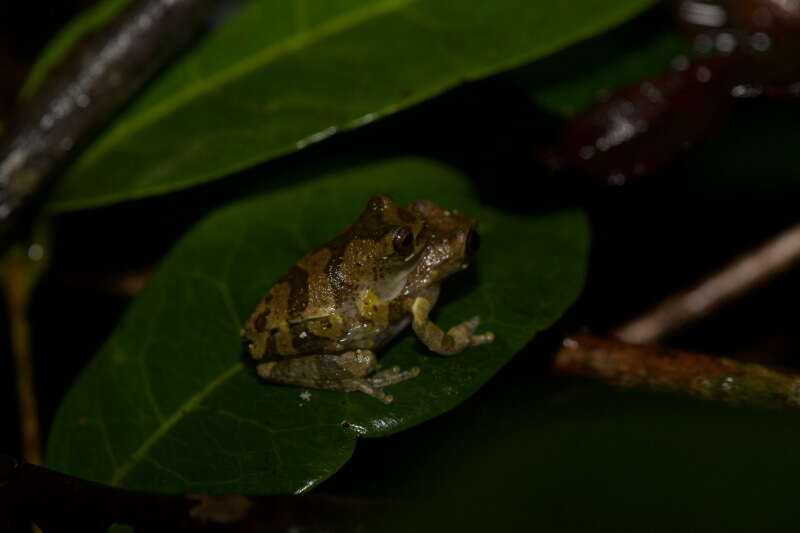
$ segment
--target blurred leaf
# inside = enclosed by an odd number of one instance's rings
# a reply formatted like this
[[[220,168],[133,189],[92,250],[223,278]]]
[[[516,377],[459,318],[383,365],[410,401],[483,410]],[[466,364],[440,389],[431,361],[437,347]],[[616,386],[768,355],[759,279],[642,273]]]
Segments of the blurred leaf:
[[[96,28],[104,24],[122,10],[132,0],[103,0],[92,6],[76,17],[56,34],[46,47],[32,67],[26,79],[20,92],[20,98],[26,100],[34,94],[51,68],[61,60],[67,54],[77,41]]]
[[[342,130],[354,128],[434,96],[464,81],[478,79],[548,54],[619,23],[651,4],[653,0],[579,0],[571,2],[521,2],[517,0],[498,0],[491,2],[454,2],[442,0],[381,0],[295,1],[253,0],[188,52],[149,87],[115,123],[82,154],[61,180],[50,201],[54,210],[78,209],[172,191],[218,178],[263,161],[302,148]]]
[[[586,220],[580,212],[559,212],[529,216],[510,216],[476,202],[467,183],[451,170],[425,160],[401,159],[333,172],[329,175],[224,207],[191,230],[163,262],[156,275],[133,304],[104,348],[68,393],[53,424],[48,447],[48,465],[66,473],[119,486],[152,490],[274,493],[306,490],[336,471],[351,456],[357,436],[382,436],[418,424],[455,406],[473,393],[537,333],[552,324],[576,297],[583,282],[588,240]],[[240,326],[272,284],[304,253],[324,242],[355,219],[369,195],[386,192],[402,203],[426,196],[450,208],[457,208],[479,219],[484,244],[476,265],[445,283],[442,302],[434,319],[446,327],[479,313],[483,330],[495,331],[497,341],[451,358],[432,357],[412,335],[404,335],[381,356],[382,365],[421,366],[421,377],[389,388],[396,401],[387,406],[361,393],[312,391],[310,401],[301,398],[302,389],[263,384],[250,371],[238,335]]]
[[[528,90],[536,103],[546,110],[563,117],[573,116],[593,103],[601,92],[633,84],[669,68],[671,59],[687,50],[684,41],[669,20],[658,11],[637,18],[621,27],[607,33],[572,46],[555,54],[509,73],[507,78],[517,85]]]
[[[555,384],[550,377],[547,382],[529,380],[512,389],[497,388],[467,403],[437,424],[426,425],[382,443],[380,454],[391,459],[376,477],[368,467],[376,457],[356,458],[366,470],[355,476],[350,470],[352,493],[411,499],[390,521],[389,531],[562,531],[788,531],[796,527],[795,473],[800,464],[797,454],[800,438],[793,428],[796,411],[739,409],[669,396],[614,391],[608,388]],[[513,373],[516,360],[507,369]]]
[[[728,204],[753,205],[755,201],[768,201],[773,205],[779,202],[791,202],[800,185],[800,164],[796,151],[800,138],[797,123],[800,112],[800,102],[791,99],[771,101],[740,101],[719,136],[707,144],[700,147],[665,170],[669,191],[684,202],[706,203],[711,206]]]

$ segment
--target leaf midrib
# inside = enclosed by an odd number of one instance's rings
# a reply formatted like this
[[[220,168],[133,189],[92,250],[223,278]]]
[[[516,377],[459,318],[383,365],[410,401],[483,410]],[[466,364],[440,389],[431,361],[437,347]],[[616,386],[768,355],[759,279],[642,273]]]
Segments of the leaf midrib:
[[[192,396],[159,425],[151,435],[131,455],[128,460],[115,470],[109,482],[110,486],[118,486],[140,461],[147,457],[148,452],[167,434],[169,430],[200,404],[202,400],[245,367],[242,362],[238,362],[230,367]]]
[[[380,0],[368,6],[331,19],[317,26],[314,30],[297,33],[272,45],[209,77],[192,84],[185,89],[134,116],[114,127],[87,150],[74,166],[76,170],[87,167],[105,152],[107,148],[120,142],[132,133],[142,129],[181,105],[214,90],[228,82],[235,80],[287,54],[347,30],[377,16],[401,9],[412,4],[417,0]]]

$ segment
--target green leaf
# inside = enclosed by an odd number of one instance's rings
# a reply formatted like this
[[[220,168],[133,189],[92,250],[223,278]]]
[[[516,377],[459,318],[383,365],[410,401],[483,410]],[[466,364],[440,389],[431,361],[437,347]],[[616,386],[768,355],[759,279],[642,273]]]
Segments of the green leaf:
[[[76,17],[56,34],[46,47],[32,67],[26,79],[20,92],[20,98],[27,101],[39,87],[51,68],[64,58],[74,45],[83,37],[95,29],[103,25],[123,9],[132,0],[104,0],[92,6]]]
[[[800,168],[796,148],[800,142],[797,121],[800,111],[800,102],[791,100],[742,101],[738,103],[718,137],[701,146],[665,170],[670,182],[669,193],[684,203],[694,203],[718,207],[754,206],[761,202],[769,202],[773,207],[779,203],[791,203],[800,183]]]
[[[584,277],[588,239],[586,218],[575,210],[515,217],[477,203],[468,184],[454,172],[435,163],[416,159],[398,159],[332,172],[326,176],[228,205],[201,222],[170,252],[147,287],[133,303],[112,336],[68,394],[55,418],[48,445],[49,466],[83,478],[131,488],[164,491],[294,492],[306,490],[336,471],[351,456],[357,436],[382,436],[421,423],[455,406],[473,393],[537,333],[554,322],[579,293]],[[421,366],[421,376],[390,388],[396,402],[385,405],[362,393],[312,391],[310,401],[301,397],[302,389],[264,384],[251,373],[238,337],[240,326],[272,284],[304,253],[326,241],[355,218],[370,195],[381,191],[403,203],[424,196],[478,218],[484,243],[475,266],[445,282],[435,320],[446,328],[477,313],[483,318],[481,329],[494,331],[497,341],[452,358],[432,357],[409,333],[379,357],[382,365]]]
[[[133,527],[125,524],[112,524],[108,529],[108,533],[134,533],[135,531]]]
[[[796,476],[800,435],[788,430],[797,418],[794,410],[734,409],[727,406],[664,395],[623,392],[597,387],[556,384],[551,377],[548,381],[522,380],[512,389],[495,389],[464,405],[438,424],[425,425],[388,443],[382,451],[388,459],[377,477],[361,459],[349,470],[352,493],[401,499],[405,503],[382,531],[464,532],[507,531],[661,531],[787,531],[796,528]]]
[[[52,210],[78,209],[177,190],[219,178],[262,161],[303,148],[340,131],[357,127],[431,97],[468,80],[479,79],[548,54],[619,23],[651,4],[653,0],[578,0],[570,2],[531,2],[516,0],[453,2],[449,0],[378,0],[296,1],[253,0],[172,66],[146,90],[118,120],[79,157],[60,182],[51,199]]]

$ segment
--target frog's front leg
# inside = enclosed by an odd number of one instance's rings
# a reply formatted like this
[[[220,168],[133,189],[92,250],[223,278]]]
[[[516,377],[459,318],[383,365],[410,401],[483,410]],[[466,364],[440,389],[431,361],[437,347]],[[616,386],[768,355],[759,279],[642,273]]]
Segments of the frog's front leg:
[[[419,339],[430,349],[436,353],[443,355],[455,355],[470,346],[491,343],[494,339],[494,334],[490,332],[479,334],[473,334],[481,319],[476,316],[449,329],[446,333],[428,318],[433,304],[426,296],[419,296],[414,301],[411,308],[413,318],[412,327]]]
[[[377,364],[375,355],[372,351],[359,349],[339,354],[325,354],[309,355],[291,359],[266,362],[257,365],[256,369],[259,376],[267,381],[289,385],[326,390],[343,391],[361,391],[386,403],[393,401],[393,397],[384,392],[382,388],[416,377],[419,373],[419,367],[403,372],[396,366],[389,369],[375,372]]]

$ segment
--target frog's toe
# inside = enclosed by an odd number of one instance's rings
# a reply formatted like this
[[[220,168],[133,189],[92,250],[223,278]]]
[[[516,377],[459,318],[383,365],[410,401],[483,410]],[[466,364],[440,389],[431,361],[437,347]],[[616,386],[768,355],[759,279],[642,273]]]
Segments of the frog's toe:
[[[416,367],[406,371],[402,371],[399,366],[393,366],[390,368],[376,372],[371,375],[364,378],[353,379],[349,381],[346,390],[363,392],[387,404],[394,400],[393,396],[384,392],[383,388],[392,385],[408,380],[419,375],[420,369]]]
[[[480,323],[480,317],[476,315],[467,320],[462,324],[465,329],[471,333],[476,330]]]
[[[353,382],[351,390],[356,390],[364,393],[384,403],[392,403],[394,397],[385,393],[380,386],[377,386],[366,379],[360,379]]]
[[[418,376],[421,373],[419,367],[414,367],[409,370],[404,371],[400,370],[400,367],[396,365],[388,369],[377,372],[367,378],[370,384],[375,387],[384,387],[399,383]]]
[[[476,335],[472,335],[471,340],[471,345],[479,345],[486,344],[490,343],[494,341],[495,337],[494,333],[490,332],[486,332]]]
[[[480,324],[480,317],[476,315],[461,324],[468,334],[469,334],[470,344],[474,346],[493,342],[495,337],[492,332],[487,332],[480,334],[476,334],[474,333]]]

